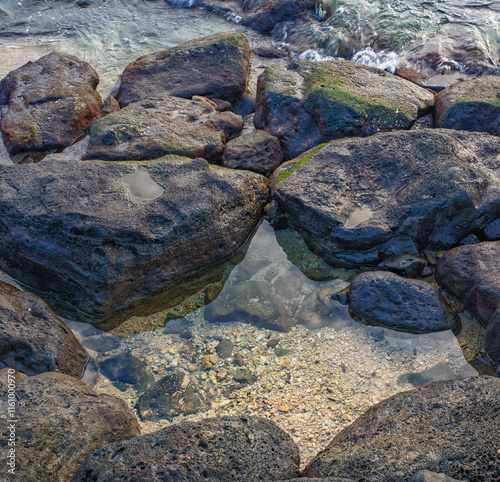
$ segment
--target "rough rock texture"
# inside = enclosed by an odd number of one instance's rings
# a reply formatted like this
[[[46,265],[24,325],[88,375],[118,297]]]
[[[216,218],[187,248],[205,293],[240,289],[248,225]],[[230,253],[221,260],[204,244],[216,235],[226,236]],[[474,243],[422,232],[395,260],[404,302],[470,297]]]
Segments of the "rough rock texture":
[[[205,319],[211,322],[230,322],[237,321],[250,323],[256,326],[288,333],[296,323],[291,314],[284,304],[282,298],[273,290],[272,285],[264,281],[247,281],[231,285],[226,285],[220,296],[205,308]]]
[[[94,453],[84,462],[75,475],[74,482],[92,480],[96,482],[167,481],[236,481],[247,482],[260,480],[265,481],[273,481],[298,476],[299,460],[299,451],[291,437],[270,420],[254,417],[220,417],[195,423],[185,422],[171,426],[165,429],[124,442],[113,444]]]
[[[349,295],[351,312],[372,322],[388,328],[416,333],[436,332],[456,328],[454,320],[439,292],[433,285],[421,280],[407,279],[390,272],[380,271],[362,273],[354,277],[351,282]]]
[[[121,110],[102,117],[93,123],[90,132],[90,142],[85,159],[117,160],[134,160],[155,159],[164,155],[173,154],[194,158],[201,157],[211,162],[216,162],[221,159],[225,143],[243,130],[243,121],[241,117],[229,112],[219,113],[215,104],[207,99],[199,97],[194,101],[169,96],[159,100],[148,99],[130,104]]]
[[[460,480],[449,477],[444,474],[440,474],[433,472],[425,470],[421,470],[416,472],[409,480],[409,482],[460,482]]]
[[[139,392],[143,392],[151,385],[155,382],[154,376],[148,367],[143,361],[127,352],[122,352],[112,357],[105,359],[99,366],[100,371],[104,376],[113,381],[118,388],[125,390],[127,384],[132,385],[135,390]]]
[[[436,97],[435,123],[437,127],[475,131],[482,131],[494,135],[500,136],[500,79],[496,76],[485,76],[485,77],[455,84],[441,91]]]
[[[257,131],[242,135],[228,142],[225,146],[223,164],[226,167],[238,169],[246,169],[268,176],[280,165],[283,159],[283,153],[278,139],[264,131],[258,130]]]
[[[187,374],[181,371],[177,371],[166,376],[151,386],[139,399],[137,403],[136,408],[142,420],[157,421],[164,419],[172,420],[175,417],[181,414],[187,415],[196,413],[207,409],[208,405],[203,392],[190,378]]]
[[[82,382],[66,375],[55,373],[45,373],[32,377],[16,381],[16,480],[37,481],[69,481],[79,466],[92,452],[106,445],[140,435],[140,429],[136,418],[123,400],[104,394],[99,395]],[[0,372],[0,409],[2,414],[7,414],[7,369]],[[10,481],[11,475],[6,472],[8,468],[4,462],[0,467],[0,477]],[[0,440],[0,450],[5,454],[7,449],[7,439],[3,437]],[[1,434],[6,433],[7,419],[0,419]]]
[[[0,281],[0,368],[9,367],[30,376],[49,371],[63,373],[78,378],[82,375],[88,358],[86,353],[71,331],[60,318],[55,315],[48,305],[35,295]]]
[[[378,269],[390,271],[402,276],[410,278],[416,278],[420,277],[425,266],[424,261],[419,257],[408,255],[401,255],[397,256],[391,256],[378,265]]]
[[[499,263],[500,255],[500,241],[495,241],[457,247],[449,251],[439,260],[436,272],[436,279],[445,289],[457,297],[487,328],[484,339],[485,349],[496,364],[500,365],[500,267]]]
[[[197,95],[216,98],[233,102],[245,93],[249,71],[249,57],[250,53],[248,39],[241,33],[221,33],[191,41],[168,50],[144,56],[127,66],[121,77],[121,83],[116,98],[122,107],[130,103],[150,98],[162,98],[167,95],[188,98]]]
[[[418,470],[429,470],[458,479],[471,480],[496,480],[500,475],[500,466],[498,462],[498,447],[500,443],[500,379],[492,377],[472,377],[452,381],[436,382],[421,388],[398,394],[383,401],[371,408],[351,425],[340,432],[332,441],[325,450],[312,459],[302,475],[310,477],[324,477],[328,476],[349,477],[357,480],[393,482],[407,480]]]
[[[247,239],[259,220],[266,193],[264,177],[247,171],[238,171],[212,166],[202,159],[192,160],[168,156],[155,161],[118,163],[110,162],[51,162],[46,165],[0,166],[0,268],[17,279],[44,292],[52,292],[60,299],[91,315],[102,315],[163,290],[204,267],[226,259],[237,251]]]
[[[85,131],[92,119],[99,114],[101,99],[96,89],[99,82],[97,74],[90,65],[71,55],[53,52],[34,62],[30,62],[8,74],[0,84],[0,105],[2,112],[0,127],[6,147],[10,154],[52,148],[62,148],[70,145]]]
[[[343,266],[377,264],[393,253],[418,255],[417,249],[448,249],[472,232],[482,229],[500,215],[500,179],[497,175],[500,165],[500,140],[487,134],[459,131],[427,129],[407,132],[401,131],[381,134],[365,139],[348,139],[331,142],[321,149],[315,148],[293,161],[282,165],[275,173],[276,185],[274,195],[279,208],[275,218],[286,216],[290,224],[299,230],[314,252],[333,264]]]
[[[496,219],[487,226],[484,231],[485,236],[490,240],[500,240],[500,219]]]
[[[432,94],[416,85],[379,69],[368,67],[349,61],[340,60],[325,62],[313,62],[299,61],[286,66],[277,66],[269,67],[259,76],[257,90],[257,102],[254,120],[256,128],[265,130],[279,139],[283,145],[285,158],[292,159],[309,149],[328,140],[354,136],[368,136],[378,132],[396,129],[409,129],[417,118],[433,105],[434,99]]]

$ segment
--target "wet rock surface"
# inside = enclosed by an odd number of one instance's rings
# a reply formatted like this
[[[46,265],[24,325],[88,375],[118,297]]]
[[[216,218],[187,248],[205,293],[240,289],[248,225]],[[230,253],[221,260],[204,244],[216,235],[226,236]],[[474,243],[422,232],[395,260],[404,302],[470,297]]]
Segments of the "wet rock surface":
[[[193,101],[170,96],[166,96],[160,100],[148,99],[130,104],[121,110],[102,117],[93,123],[90,132],[90,144],[84,159],[119,160],[134,160],[155,159],[164,155],[173,154],[193,158],[201,157],[213,163],[221,159],[225,143],[244,129],[242,118],[230,112],[218,113],[215,104],[207,99],[199,97]]]
[[[419,278],[422,274],[425,264],[423,260],[419,257],[408,255],[401,255],[397,256],[391,256],[378,265],[379,270],[386,270],[408,278]]]
[[[422,280],[407,279],[390,272],[377,271],[358,274],[351,282],[349,294],[351,312],[372,322],[389,328],[417,333],[425,333],[453,329],[458,332],[458,326],[448,309],[437,288]]]
[[[121,106],[149,98],[161,98],[168,95],[190,99],[194,94],[233,102],[245,93],[249,71],[249,44],[247,38],[242,34],[221,33],[188,42],[171,49],[142,57],[128,66],[122,74],[120,87],[117,93],[116,98]]]
[[[0,281],[0,369],[9,367],[30,376],[45,372],[60,372],[78,378],[82,375],[88,358],[86,353],[71,331],[59,317],[54,314],[47,304],[35,295]]]
[[[106,359],[100,363],[99,368],[102,374],[114,382],[119,389],[124,389],[123,384],[127,384],[131,385],[139,392],[143,392],[151,385],[155,382],[154,376],[143,361],[126,352],[122,352],[117,355]]]
[[[285,332],[289,331],[296,323],[291,314],[286,308],[280,296],[274,293],[270,284],[263,281],[247,281],[227,287],[215,301],[205,308],[205,318],[211,322],[218,322],[239,321],[251,323],[254,325]]]
[[[486,132],[493,135],[500,136],[500,104],[498,96],[500,89],[500,79],[496,76],[485,76],[485,77],[455,84],[441,91],[436,97],[436,126],[444,128]]]
[[[245,169],[260,173],[265,176],[269,176],[281,163],[283,159],[283,155],[280,144],[277,138],[264,131],[258,130],[248,134],[244,134],[228,142],[225,147],[223,165],[226,167],[238,169]]]
[[[369,136],[381,131],[387,131],[397,129],[409,129],[416,119],[433,105],[434,99],[432,94],[414,84],[381,70],[346,61],[311,62],[299,61],[286,66],[277,66],[268,68],[259,76],[257,90],[257,101],[254,121],[256,128],[265,130],[282,141],[285,159],[292,159],[320,143],[333,139],[356,136]]]
[[[96,452],[83,463],[75,475],[73,481],[93,480],[97,482],[104,481],[148,481],[181,480],[189,481],[210,480],[239,481],[264,480],[269,481],[298,476],[299,460],[298,450],[291,437],[270,421],[255,417],[224,417],[215,419],[209,419],[196,423],[182,423],[157,432],[133,439],[127,442],[114,444]]]
[[[83,383],[69,376],[57,373],[45,373],[32,377],[24,378],[16,382],[16,415],[18,420],[16,424],[16,478],[24,480],[55,480],[68,481],[82,462],[94,451],[106,445],[140,435],[138,421],[125,402],[112,396],[103,394],[99,395]],[[7,369],[0,372],[0,406],[2,414],[7,413]],[[2,463],[0,475],[7,479],[12,476],[7,471],[8,467]],[[0,450],[7,452],[7,438],[0,439]],[[0,422],[1,432],[6,433],[7,420],[2,418]]]
[[[47,165],[5,166],[0,169],[0,215],[3,221],[0,231],[0,267],[29,286],[51,293],[87,314],[101,315],[158,292],[201,268],[226,259],[241,247],[259,220],[265,195],[264,186],[266,179],[258,174],[209,166],[207,161],[167,157],[155,161],[135,163],[82,162],[74,163],[54,161]]]
[[[436,381],[451,380],[456,378],[454,373],[446,362],[441,362],[430,368],[417,373],[405,374],[398,377],[398,383],[402,385],[409,383],[415,387],[420,387]]]
[[[142,420],[158,420],[161,418],[171,419],[181,413],[187,415],[203,411],[207,408],[207,402],[204,395],[190,379],[189,376],[181,371],[176,371],[160,380],[150,387],[139,399],[136,407]]]
[[[439,261],[436,272],[436,278],[440,285],[459,299],[487,328],[484,339],[485,349],[496,365],[500,365],[500,271],[498,265],[498,259],[500,259],[500,241],[495,241],[457,247],[447,252]]]
[[[497,427],[500,421],[497,415],[500,404],[500,380],[492,377],[473,377],[460,380],[437,382],[422,388],[398,394],[372,407],[352,424],[337,435],[326,449],[316,456],[307,466],[303,475],[311,477],[324,477],[328,476],[349,477],[359,480],[395,482],[409,478],[418,470],[428,470],[461,480],[485,480],[499,478],[497,445],[500,441]]]
[[[71,55],[53,52],[34,62],[30,62],[7,75],[0,84],[0,105],[2,112],[0,127],[6,147],[10,154],[54,148],[62,148],[70,145],[85,131],[92,119],[99,114],[101,99],[96,89],[99,82],[97,74],[90,65]]]
[[[500,207],[500,180],[497,175],[500,168],[500,143],[496,137],[485,134],[445,130],[422,130],[418,131],[384,133],[365,139],[353,139],[331,142],[321,149],[315,149],[291,162],[283,164],[276,173],[276,184],[274,195],[279,209],[272,215],[274,220],[284,216],[293,227],[298,228],[315,253],[336,266],[360,266],[378,263],[394,253],[395,246],[400,254],[418,254],[416,248],[441,250],[450,248],[470,233],[483,228],[497,218]]]

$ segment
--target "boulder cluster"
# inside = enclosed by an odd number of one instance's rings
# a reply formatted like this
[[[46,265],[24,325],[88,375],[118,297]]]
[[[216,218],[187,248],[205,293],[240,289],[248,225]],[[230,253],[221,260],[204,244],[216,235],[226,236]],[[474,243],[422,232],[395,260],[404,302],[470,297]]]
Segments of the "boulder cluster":
[[[6,148],[18,163],[0,167],[0,269],[10,276],[0,275],[0,410],[7,414],[8,392],[13,384],[17,394],[18,475],[28,480],[120,481],[199,480],[215,481],[300,480],[348,481],[495,480],[500,476],[500,379],[493,377],[476,377],[435,383],[394,396],[376,405],[343,431],[301,471],[298,449],[291,437],[270,421],[253,417],[226,417],[176,425],[141,437],[137,417],[123,401],[93,391],[79,380],[89,357],[63,321],[51,310],[107,328],[119,314],[212,265],[223,262],[239,251],[265,214],[274,229],[291,228],[299,232],[312,251],[332,266],[367,269],[352,279],[346,300],[352,313],[372,323],[414,333],[461,329],[447,304],[455,297],[485,325],[484,352],[493,366],[500,366],[500,78],[485,77],[453,85],[438,94],[387,72],[342,60],[323,62],[277,62],[258,77],[253,113],[239,111],[242,99],[249,96],[250,47],[243,34],[217,34],[140,58],[125,68],[118,89],[103,103],[97,89],[99,79],[91,66],[73,56],[54,52],[12,71],[0,84],[1,131]],[[250,290],[237,283],[206,310],[209,321],[229,321],[239,312],[258,325],[260,312],[272,313],[270,329],[289,330],[279,302],[256,306],[254,300],[270,288],[265,282],[254,282]],[[178,371],[159,383],[134,360],[118,357],[100,368],[120,380],[120,366],[131,363],[141,374],[141,416],[147,420],[149,399],[161,404],[165,393],[187,393],[190,376]],[[269,32],[269,12],[285,21],[317,2],[248,2],[244,22],[263,32]],[[49,156],[78,142],[88,143],[83,158],[55,160]],[[8,420],[0,418],[1,432],[6,433]],[[45,301],[25,290],[35,289]],[[432,127],[420,127],[424,117]],[[4,464],[0,475],[8,477]]]

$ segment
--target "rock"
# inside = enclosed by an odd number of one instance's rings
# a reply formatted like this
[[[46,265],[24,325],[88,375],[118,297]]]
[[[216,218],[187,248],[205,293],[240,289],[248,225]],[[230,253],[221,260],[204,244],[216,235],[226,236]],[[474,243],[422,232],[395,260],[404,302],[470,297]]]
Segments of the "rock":
[[[135,163],[93,162],[51,162],[46,165],[0,166],[0,219],[0,268],[25,284],[44,292],[51,292],[84,313],[94,316],[104,315],[136,301],[162,291],[204,267],[227,259],[243,245],[259,220],[266,195],[265,178],[257,174],[210,166],[204,159],[192,160],[168,156],[155,161]],[[90,322],[97,324],[107,323],[104,319],[90,317]]]
[[[286,216],[290,225],[298,229],[315,253],[320,255],[329,263],[336,266],[364,266],[378,263],[394,253],[394,246],[398,246],[399,254],[418,255],[415,245],[421,250],[447,250],[472,232],[481,230],[498,217],[500,210],[500,179],[495,175],[500,166],[500,140],[486,134],[433,129],[416,131],[383,133],[366,139],[349,139],[332,142],[321,149],[314,149],[293,161],[282,165],[275,173],[276,185],[273,194],[279,208],[273,217]],[[407,246],[411,252],[401,253],[401,246]]]
[[[206,355],[202,358],[201,362],[201,366],[204,370],[208,370],[212,368],[218,361],[218,357],[215,355]]]
[[[338,329],[350,325],[353,321],[348,312],[348,308],[332,297],[336,294],[336,290],[330,286],[315,289],[311,294],[307,296],[301,305],[295,316],[296,321],[310,329],[316,329],[328,326]]]
[[[460,241],[459,245],[464,245],[477,244],[480,242],[479,238],[475,235],[474,234],[470,234]]]
[[[239,100],[234,103],[233,112],[236,114],[243,116],[248,116],[255,112],[255,105],[256,101],[254,96],[248,94],[242,96]]]
[[[304,477],[299,477],[301,478],[288,479],[285,481],[281,481],[284,482],[356,482],[352,479],[343,478],[335,477],[314,478]]]
[[[390,271],[401,276],[409,278],[418,278],[420,277],[425,266],[424,261],[419,257],[408,255],[400,255],[398,256],[388,258],[378,265],[378,269]]]
[[[409,129],[418,117],[422,115],[433,105],[434,99],[433,94],[414,84],[379,69],[368,67],[349,61],[341,61],[313,62],[299,61],[286,66],[277,66],[269,67],[259,76],[257,90],[257,101],[254,122],[257,129],[262,129],[277,137],[282,142],[285,159],[293,159],[307,150],[328,140],[355,136],[369,136],[381,131],[387,131],[395,129]]]
[[[124,443],[116,443],[94,453],[81,465],[74,477],[74,482],[93,480],[99,482],[118,480],[125,482],[135,481],[156,482],[169,480],[198,481],[204,480],[219,481],[238,481],[242,482],[259,480],[272,481],[298,476],[299,468],[299,451],[291,437],[270,420],[253,417],[222,417],[195,422],[185,422],[171,426],[162,430],[136,438]]]
[[[420,470],[415,473],[409,480],[409,482],[461,482],[457,479],[451,478],[444,474],[440,474],[433,472],[425,470]]]
[[[0,281],[0,369],[7,367],[12,368],[29,376],[33,376],[45,372],[60,372],[78,378],[82,376],[88,359],[87,354],[66,324],[51,310],[47,304],[35,295],[9,284]]]
[[[279,344],[280,340],[277,338],[273,338],[269,340],[266,345],[268,348],[272,348],[273,349]]]
[[[112,113],[117,112],[120,110],[120,106],[114,97],[109,96],[106,99],[103,103],[101,107],[100,114],[99,116],[102,117]]]
[[[353,278],[350,287],[350,308],[351,312],[381,326],[388,328],[416,333],[423,333],[434,332],[452,329],[457,332],[458,322],[449,311],[437,288],[423,280],[407,279],[390,272],[375,271],[362,273]]]
[[[433,383],[424,387],[398,394],[373,406],[351,425],[341,431],[326,448],[311,460],[302,474],[307,477],[324,477],[328,476],[349,477],[355,480],[394,482],[408,479],[418,470],[427,470],[444,474],[453,478],[469,480],[493,480],[500,475],[497,450],[500,443],[500,418],[498,414],[500,407],[500,379],[489,377],[472,377],[463,379]]]
[[[225,144],[232,134],[241,132],[243,128],[243,119],[229,112],[219,113],[212,102],[205,99],[194,101],[167,96],[160,100],[145,100],[130,104],[121,110],[102,117],[93,123],[90,132],[90,143],[84,159],[119,160],[135,160],[155,159],[164,155],[173,154],[193,158],[201,157],[211,162],[216,162],[221,159]]]
[[[150,98],[162,98],[168,96],[187,98],[197,95],[225,100],[232,102],[241,97],[246,91],[249,68],[249,57],[250,53],[248,39],[241,33],[220,33],[210,36],[193,40],[168,50],[144,56],[127,66],[121,77],[121,82],[116,98],[122,107],[131,103]]]
[[[154,375],[143,361],[136,357],[126,352],[122,352],[115,356],[106,359],[98,365],[102,374],[113,382],[116,386],[123,391],[127,388],[124,384],[132,385],[135,390],[139,392],[143,392],[155,382]]]
[[[272,47],[258,47],[253,50],[256,55],[260,57],[267,58],[282,58],[287,57],[287,53],[285,51]]]
[[[268,176],[280,165],[283,159],[283,155],[280,144],[277,138],[264,131],[259,130],[246,134],[244,134],[228,142],[224,151],[223,166],[235,169],[247,169]]]
[[[484,337],[483,342],[484,348],[486,352],[497,367],[497,376],[500,376],[500,309],[498,309],[491,318],[488,324]]]
[[[245,365],[244,359],[241,353],[236,353],[233,358],[233,364],[236,366],[240,366],[240,367]]]
[[[140,434],[138,421],[124,401],[106,394],[98,394],[81,382],[69,376],[58,373],[45,373],[16,381],[16,472],[15,479],[31,481],[69,481],[81,463],[94,451],[108,444],[132,438]],[[7,369],[0,372],[0,410],[2,414],[7,414]],[[0,477],[8,481],[12,475],[7,472],[8,468],[4,462],[0,467]],[[0,419],[0,433],[6,433],[6,428],[9,423],[6,419]],[[7,438],[0,439],[0,451],[7,453]]]
[[[233,376],[234,381],[235,381],[242,384],[247,384],[251,385],[257,381],[257,377],[253,376],[248,370],[242,369],[237,369]]]
[[[175,417],[181,414],[187,415],[197,413],[206,410],[208,406],[203,393],[195,384],[188,375],[181,371],[176,371],[158,381],[145,391],[140,397],[137,403],[136,408],[142,420],[149,421],[158,421],[162,419],[167,419],[171,421]]]
[[[215,349],[219,357],[224,358],[228,358],[232,356],[232,354],[234,347],[233,343],[230,340],[226,339],[222,339],[216,347]]]
[[[264,281],[249,281],[230,285],[226,285],[220,296],[212,303],[205,307],[205,319],[210,322],[232,322],[237,321],[249,323],[259,327],[285,332],[289,332],[295,323],[291,314],[287,309],[282,300],[272,289],[271,285]]]
[[[480,131],[499,136],[500,132],[500,105],[498,101],[498,95],[500,91],[500,79],[495,76],[485,76],[473,80],[457,83],[441,91],[436,97],[436,105],[435,122],[437,127],[474,131]]]
[[[184,330],[179,334],[180,338],[184,339],[188,339],[188,340],[192,338],[193,336],[192,332],[188,330]]]
[[[168,320],[165,325],[164,334],[180,334],[189,328],[191,324],[189,321],[184,318],[179,318],[172,320]]]
[[[436,381],[451,380],[455,379],[454,373],[446,362],[438,362],[435,366],[417,373],[409,373],[398,376],[398,384],[403,385],[409,383],[415,387],[420,387]]]
[[[75,142],[83,133],[93,118],[99,114],[101,99],[96,89],[99,82],[98,75],[88,63],[80,61],[77,57],[57,52],[53,52],[33,62],[29,62],[8,74],[0,84],[0,106],[2,110],[0,125],[5,145],[10,154],[54,148],[63,148]]]
[[[242,25],[248,26],[261,33],[270,33],[279,22],[292,21],[307,12],[313,13],[317,4],[316,0],[243,0],[242,5],[245,12],[241,21]]]
[[[82,340],[81,343],[85,348],[98,352],[104,353],[118,349],[121,346],[122,340],[121,338],[109,335],[103,333],[96,336],[89,337]]]
[[[500,218],[493,221],[484,229],[484,233],[488,240],[500,240]]]

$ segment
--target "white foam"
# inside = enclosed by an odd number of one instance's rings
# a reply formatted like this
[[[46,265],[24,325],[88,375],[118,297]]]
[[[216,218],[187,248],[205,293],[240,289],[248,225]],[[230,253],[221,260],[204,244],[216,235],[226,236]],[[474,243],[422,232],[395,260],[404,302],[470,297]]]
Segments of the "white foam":
[[[374,67],[394,73],[401,58],[394,52],[383,52],[385,51],[376,52],[371,48],[366,48],[355,53],[350,60],[367,66]]]

